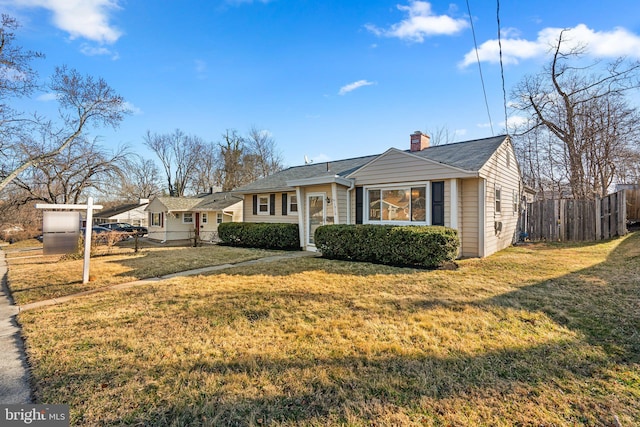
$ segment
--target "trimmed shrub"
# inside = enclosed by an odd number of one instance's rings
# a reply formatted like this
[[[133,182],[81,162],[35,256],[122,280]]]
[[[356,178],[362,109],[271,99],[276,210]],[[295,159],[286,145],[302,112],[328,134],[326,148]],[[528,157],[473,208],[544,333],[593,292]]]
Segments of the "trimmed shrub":
[[[325,258],[368,262],[399,266],[409,266],[431,268],[440,266],[446,262],[455,260],[458,254],[459,242],[457,230],[440,226],[407,226],[375,225],[367,224],[365,225],[329,225],[318,227],[314,235],[316,246]]]
[[[223,245],[268,249],[291,250],[300,250],[300,245],[298,224],[282,223],[260,223],[238,222],[219,223],[218,230],[218,235]]]

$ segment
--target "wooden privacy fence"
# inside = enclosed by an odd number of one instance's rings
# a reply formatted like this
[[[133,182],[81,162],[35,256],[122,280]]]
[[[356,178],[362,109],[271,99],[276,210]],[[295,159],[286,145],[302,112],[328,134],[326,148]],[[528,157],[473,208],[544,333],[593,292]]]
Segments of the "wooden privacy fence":
[[[636,222],[640,221],[640,188],[636,188],[634,189],[628,189],[624,190],[626,199],[627,207],[627,220]]]
[[[594,241],[627,234],[626,217],[627,212],[625,190],[610,194],[602,199],[590,200],[558,199],[536,201],[527,205],[525,216],[526,231],[528,239],[532,241]]]

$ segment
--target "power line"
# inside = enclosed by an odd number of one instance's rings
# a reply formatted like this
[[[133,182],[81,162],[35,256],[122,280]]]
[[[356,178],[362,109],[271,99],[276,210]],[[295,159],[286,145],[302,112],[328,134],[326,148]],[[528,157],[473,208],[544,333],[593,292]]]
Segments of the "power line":
[[[488,117],[489,119],[489,123],[491,128],[492,136],[495,135],[489,107],[487,97],[482,71],[481,64],[479,56],[477,43],[474,26],[469,4],[469,0],[466,0],[466,3],[468,11],[469,18],[471,26],[474,44],[475,50],[479,71],[482,88]]]
[[[501,38],[501,33],[500,10],[500,0],[497,0],[497,18],[498,34],[499,56],[500,67],[502,83],[503,99],[504,112],[505,120],[505,133],[508,133],[508,125],[507,118],[508,120],[507,109],[507,105],[505,84],[502,49]]]

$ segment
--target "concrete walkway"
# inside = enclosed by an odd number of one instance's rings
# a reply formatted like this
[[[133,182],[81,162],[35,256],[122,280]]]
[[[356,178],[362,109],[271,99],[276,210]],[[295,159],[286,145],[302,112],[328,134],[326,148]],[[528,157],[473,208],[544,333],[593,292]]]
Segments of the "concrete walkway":
[[[29,384],[29,373],[23,343],[19,326],[16,320],[16,315],[21,311],[63,303],[72,299],[96,293],[128,288],[161,281],[181,276],[191,276],[234,267],[281,261],[295,258],[316,256],[316,253],[302,251],[290,252],[279,255],[231,264],[225,264],[184,271],[163,276],[108,286],[63,297],[16,306],[11,299],[7,284],[7,266],[4,252],[0,249],[0,274],[2,281],[0,300],[0,404],[26,404],[32,402]]]
[[[29,385],[29,373],[21,333],[16,317],[19,311],[11,299],[7,284],[7,266],[4,252],[0,250],[0,276],[2,281],[0,289],[0,404],[26,404],[31,403],[31,393]]]
[[[296,251],[273,256],[231,264],[224,264],[178,272],[158,277],[149,278],[136,281],[112,285],[107,286],[53,299],[40,301],[23,305],[17,307],[18,311],[23,311],[53,305],[60,304],[75,298],[102,292],[124,289],[146,284],[153,283],[181,276],[190,276],[227,269],[232,267],[247,266],[259,263],[267,263],[281,261],[289,259],[314,256],[318,255],[317,253],[304,251]]]

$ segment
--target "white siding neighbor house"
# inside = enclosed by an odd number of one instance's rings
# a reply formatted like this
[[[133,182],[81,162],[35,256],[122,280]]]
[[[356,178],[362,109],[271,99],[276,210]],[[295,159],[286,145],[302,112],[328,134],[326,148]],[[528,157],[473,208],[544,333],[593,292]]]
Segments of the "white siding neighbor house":
[[[97,210],[94,214],[93,222],[96,224],[107,223],[128,223],[134,226],[147,226],[147,220],[148,216],[145,210],[149,203],[149,199],[139,199],[139,203],[133,203],[121,205],[110,209],[101,210]]]
[[[429,137],[418,131],[410,136],[410,150],[390,149],[378,155],[298,166],[289,168],[240,188],[233,192],[244,197],[244,222],[286,222],[299,224],[301,249],[314,250],[314,231],[318,226],[326,224],[386,224],[409,225],[441,225],[457,229],[461,240],[460,257],[484,257],[511,245],[516,239],[523,187],[519,168],[510,138],[506,135],[436,146],[429,146]]]
[[[243,202],[242,198],[227,192],[220,192],[193,197],[156,197],[149,204],[146,209],[148,217],[148,238],[162,242],[192,239],[197,236],[201,241],[213,241],[217,239],[218,224],[225,222],[241,222],[243,213]]]

